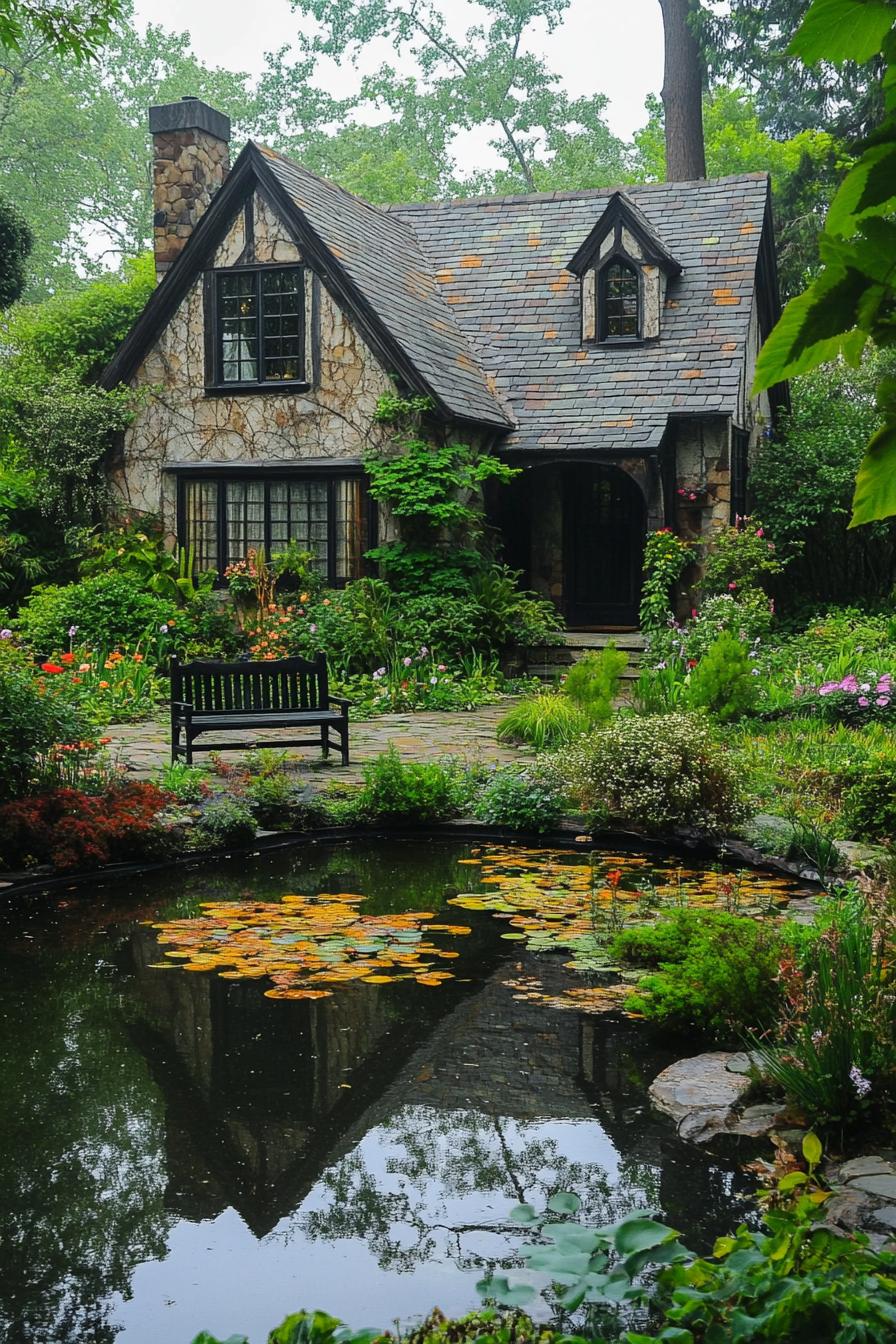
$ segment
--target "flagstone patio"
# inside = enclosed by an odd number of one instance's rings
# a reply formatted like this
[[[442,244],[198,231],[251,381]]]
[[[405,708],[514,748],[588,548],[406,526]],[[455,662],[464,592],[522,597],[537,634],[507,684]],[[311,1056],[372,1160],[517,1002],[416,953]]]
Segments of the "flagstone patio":
[[[297,766],[307,766],[311,782],[359,782],[364,764],[384,752],[392,743],[404,761],[430,761],[453,757],[472,762],[503,764],[519,760],[528,754],[528,750],[497,743],[494,727],[513,702],[507,700],[469,712],[433,712],[414,714],[393,714],[352,724],[350,736],[351,766],[342,769],[334,752],[326,763],[314,747],[288,749]],[[127,766],[133,778],[149,778],[170,760],[170,730],[166,719],[133,724],[113,725],[107,731],[111,739],[110,752]],[[227,734],[232,738],[245,739],[246,751],[254,743],[275,748],[292,735],[289,729]],[[244,753],[230,751],[221,753],[223,760],[238,764]],[[207,752],[195,757],[196,765],[208,764]]]

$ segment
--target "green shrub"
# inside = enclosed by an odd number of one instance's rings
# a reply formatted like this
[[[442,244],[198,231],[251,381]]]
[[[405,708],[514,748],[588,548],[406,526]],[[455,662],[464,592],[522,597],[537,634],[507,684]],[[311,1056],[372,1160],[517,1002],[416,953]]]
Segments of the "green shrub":
[[[642,630],[652,633],[666,627],[672,615],[672,589],[692,557],[693,549],[691,544],[680,539],[667,528],[648,533],[645,547],[643,584],[639,616],[639,623]]]
[[[763,1027],[773,1018],[777,1001],[776,979],[781,941],[775,929],[752,918],[715,911],[680,910],[654,924],[622,931],[614,938],[610,951],[612,958],[658,968],[640,980],[626,1000],[626,1008],[664,1025],[678,1029],[694,1028],[729,1040],[742,1029]]]
[[[373,823],[419,823],[441,821],[457,813],[456,784],[452,773],[436,763],[403,763],[394,747],[390,748],[365,767],[363,788],[357,798],[357,810],[360,818]]]
[[[563,693],[586,713],[592,725],[605,721],[611,717],[614,700],[619,692],[620,678],[628,663],[628,657],[611,643],[601,650],[584,656],[572,666],[563,684]]]
[[[496,735],[500,741],[526,741],[540,751],[559,746],[586,732],[591,724],[586,712],[564,695],[549,690],[521,700],[502,717],[496,728]]]
[[[196,824],[193,838],[199,848],[214,848],[226,846],[243,847],[252,843],[256,834],[256,821],[251,811],[245,803],[231,797],[220,796],[212,798],[203,805],[200,817]]]
[[[76,628],[77,643],[83,647],[94,645],[107,650],[123,645],[132,648],[148,636],[154,637],[171,614],[171,603],[137,587],[130,578],[112,573],[98,576],[65,586],[48,585],[36,588],[21,607],[17,623],[23,639],[36,654],[46,656],[69,646],[69,629]]]
[[[753,1043],[763,1071],[804,1110],[821,1124],[837,1125],[862,1124],[891,1113],[896,1095],[896,979],[892,917],[884,897],[869,897],[849,891],[834,906],[831,918],[822,935],[806,943],[801,955],[782,964],[781,989],[783,1004],[773,1045],[764,1039]]]
[[[577,808],[649,831],[666,831],[678,827],[695,827],[712,833],[736,828],[749,814],[737,769],[702,717],[678,713],[652,716],[619,714],[613,722],[546,758],[543,767],[548,777],[564,789]]]
[[[491,824],[511,827],[516,830],[538,834],[554,828],[563,817],[564,808],[562,796],[554,786],[541,780],[533,772],[521,771],[511,766],[496,771],[485,785],[474,807],[474,814],[478,819]]]
[[[51,686],[42,692],[33,669],[19,658],[5,654],[0,664],[0,803],[27,794],[32,783],[39,778],[43,763],[51,747],[58,743],[71,743],[86,738],[91,732],[86,718],[75,705],[54,692]]]
[[[850,782],[843,796],[842,823],[848,834],[855,839],[874,842],[896,839],[896,756],[881,754],[850,772]]]
[[[163,791],[170,794],[180,803],[198,803],[210,794],[210,786],[208,773],[199,767],[189,766],[181,761],[176,761],[164,766],[160,772],[159,785]]]
[[[688,708],[707,711],[722,723],[731,722],[754,711],[758,703],[759,690],[752,663],[746,645],[731,633],[723,633],[710,647],[705,656],[691,673],[685,699]]]
[[[705,556],[701,590],[707,595],[761,591],[767,588],[771,579],[781,573],[785,566],[760,521],[755,518],[742,518],[737,526],[727,527],[714,534]]]

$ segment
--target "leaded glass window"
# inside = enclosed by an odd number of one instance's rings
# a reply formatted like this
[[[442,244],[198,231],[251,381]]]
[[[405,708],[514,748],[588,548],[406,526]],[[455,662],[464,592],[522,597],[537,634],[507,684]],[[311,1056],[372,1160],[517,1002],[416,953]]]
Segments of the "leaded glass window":
[[[610,263],[601,273],[602,334],[604,339],[627,338],[637,339],[639,332],[639,278],[634,268],[622,261]]]
[[[217,324],[216,367],[209,372],[212,385],[266,386],[306,381],[305,352],[305,272],[301,266],[275,266],[222,272],[216,275],[216,320]]]
[[[269,555],[285,549],[291,542],[312,555],[311,565],[332,586],[365,574],[365,553],[375,542],[371,534],[371,503],[361,476],[334,475],[246,476],[199,478],[183,476],[180,498],[180,545],[193,548],[195,569],[223,572],[227,565],[243,560],[250,551],[262,549]]]

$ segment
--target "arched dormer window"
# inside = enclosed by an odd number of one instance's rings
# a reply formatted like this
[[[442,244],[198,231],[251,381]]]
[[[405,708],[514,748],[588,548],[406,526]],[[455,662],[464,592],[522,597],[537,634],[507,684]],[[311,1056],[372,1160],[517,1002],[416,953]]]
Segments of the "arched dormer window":
[[[638,339],[640,334],[640,289],[638,273],[634,267],[621,260],[614,260],[599,272],[599,284],[600,288],[599,307],[601,322],[600,340],[622,339]]]

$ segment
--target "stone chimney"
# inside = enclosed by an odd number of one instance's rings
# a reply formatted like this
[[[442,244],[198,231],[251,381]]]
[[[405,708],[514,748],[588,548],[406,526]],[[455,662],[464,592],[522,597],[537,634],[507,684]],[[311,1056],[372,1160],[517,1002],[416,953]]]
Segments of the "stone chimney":
[[[153,140],[153,171],[154,245],[157,280],[161,279],[176,260],[199,219],[225,180],[229,166],[230,119],[195,96],[185,96],[180,101],[149,108],[149,125]]]

